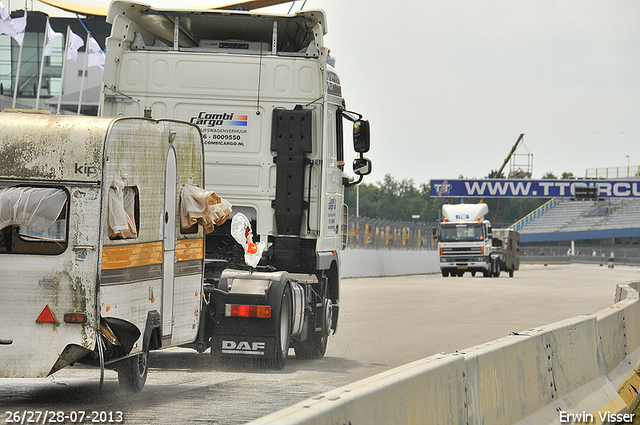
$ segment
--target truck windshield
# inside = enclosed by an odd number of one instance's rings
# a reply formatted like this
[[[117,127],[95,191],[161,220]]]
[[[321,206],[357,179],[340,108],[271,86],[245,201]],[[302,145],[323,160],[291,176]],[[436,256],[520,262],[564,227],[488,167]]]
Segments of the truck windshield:
[[[484,240],[483,224],[468,223],[470,224],[456,224],[442,225],[440,231],[440,241],[443,242],[466,241],[480,241]]]
[[[28,187],[0,187],[0,253],[33,254],[60,254],[66,249],[67,241],[67,212],[68,196],[66,191],[56,188]]]

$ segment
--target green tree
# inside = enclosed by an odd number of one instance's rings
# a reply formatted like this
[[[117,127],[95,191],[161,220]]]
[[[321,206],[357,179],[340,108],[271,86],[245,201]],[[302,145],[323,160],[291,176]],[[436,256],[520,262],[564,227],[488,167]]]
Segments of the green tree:
[[[492,170],[487,176],[486,178],[491,179],[504,179],[505,177],[504,173],[502,173],[498,174],[498,170]]]
[[[373,184],[369,184],[361,183],[357,189],[356,186],[347,187],[345,191],[345,203],[348,205],[350,214],[356,215],[357,202],[356,197],[358,191],[359,193],[359,215],[363,217],[378,218],[377,214],[377,210],[380,200],[380,188]]]

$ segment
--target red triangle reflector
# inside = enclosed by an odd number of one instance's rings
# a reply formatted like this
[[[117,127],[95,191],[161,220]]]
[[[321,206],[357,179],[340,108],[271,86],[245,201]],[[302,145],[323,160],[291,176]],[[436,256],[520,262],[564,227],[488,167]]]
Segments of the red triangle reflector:
[[[49,322],[56,323],[56,321],[53,316],[48,306],[47,304],[40,314],[36,321],[37,322]]]

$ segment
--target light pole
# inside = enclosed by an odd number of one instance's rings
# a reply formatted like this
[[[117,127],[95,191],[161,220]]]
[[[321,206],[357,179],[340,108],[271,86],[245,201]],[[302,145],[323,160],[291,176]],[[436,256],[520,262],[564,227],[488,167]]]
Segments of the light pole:
[[[627,177],[630,177],[630,155],[626,155],[627,160],[628,164],[627,171]]]

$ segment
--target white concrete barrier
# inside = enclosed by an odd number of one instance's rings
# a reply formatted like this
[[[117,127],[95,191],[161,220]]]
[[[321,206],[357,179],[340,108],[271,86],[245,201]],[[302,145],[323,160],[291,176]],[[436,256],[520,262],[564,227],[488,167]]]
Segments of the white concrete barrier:
[[[467,425],[467,418],[465,408],[465,361],[462,355],[449,354],[433,356],[413,362],[327,392],[252,422],[250,424],[271,425],[306,424],[323,425],[390,424],[459,425]]]
[[[341,266],[340,273],[342,278],[361,277],[397,276],[404,275],[440,273],[438,251],[390,251],[368,250],[346,250],[341,252]]]
[[[598,365],[596,338],[596,318],[578,317],[494,341],[464,351],[467,368],[467,380],[469,399],[469,424],[512,425],[552,403],[564,410],[560,398],[602,375]],[[585,400],[573,398],[573,409],[585,404]],[[607,404],[611,399],[599,397],[599,403]],[[594,407],[593,400],[589,400],[589,407]],[[552,419],[559,416],[554,412]]]
[[[252,422],[253,425],[294,424],[318,425],[397,424],[537,425],[581,422],[599,424],[629,421],[627,414],[638,403],[640,384],[640,302],[637,290],[640,286],[640,282],[617,285],[615,304],[595,314],[577,317],[512,335],[453,354],[434,356],[408,364],[328,392]]]

